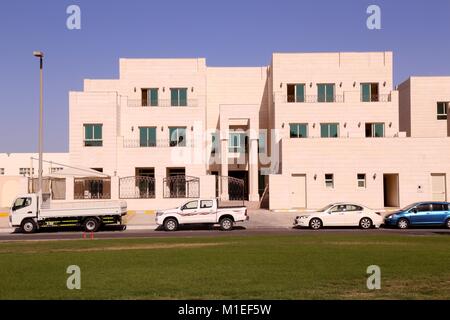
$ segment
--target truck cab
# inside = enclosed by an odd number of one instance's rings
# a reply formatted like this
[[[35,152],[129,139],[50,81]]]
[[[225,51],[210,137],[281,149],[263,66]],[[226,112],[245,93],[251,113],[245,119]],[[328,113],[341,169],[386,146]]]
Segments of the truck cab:
[[[9,222],[10,227],[22,227],[26,233],[30,231],[34,228],[37,223],[38,203],[38,198],[36,194],[23,194],[16,197],[10,211]]]

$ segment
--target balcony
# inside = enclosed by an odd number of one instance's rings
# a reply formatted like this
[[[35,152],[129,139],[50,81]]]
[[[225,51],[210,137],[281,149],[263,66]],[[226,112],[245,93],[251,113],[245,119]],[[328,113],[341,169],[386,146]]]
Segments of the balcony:
[[[306,95],[300,98],[304,98],[299,100],[295,95],[279,95],[279,102],[286,103],[343,103],[344,101],[344,95],[335,95],[332,97],[326,97],[315,95]]]
[[[361,95],[361,102],[391,102],[391,94],[375,94],[373,95]]]
[[[186,101],[182,101],[178,103],[172,103],[172,100],[168,99],[160,99],[157,101],[144,101],[141,99],[128,99],[128,107],[138,108],[141,107],[147,108],[160,107],[197,107],[198,105],[198,100],[196,99],[189,99]]]
[[[175,141],[172,141],[168,139],[158,139],[155,141],[142,141],[139,139],[124,139],[123,142],[123,147],[126,148],[138,148],[145,149],[160,148],[183,147],[188,147],[193,149],[194,145],[193,141],[186,140],[184,141],[179,142]]]

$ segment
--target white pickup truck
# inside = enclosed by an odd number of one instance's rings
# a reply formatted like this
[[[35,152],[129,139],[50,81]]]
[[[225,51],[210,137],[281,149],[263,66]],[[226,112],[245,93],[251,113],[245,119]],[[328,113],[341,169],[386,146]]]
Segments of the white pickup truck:
[[[220,225],[221,230],[228,231],[233,229],[235,222],[250,220],[245,206],[233,207],[220,207],[217,199],[199,199],[197,200],[191,200],[176,208],[158,211],[156,213],[156,223],[163,226],[166,231],[176,231],[179,225],[194,224],[207,224],[211,225],[218,224]]]
[[[51,203],[49,198],[41,204],[37,194],[25,194],[17,197],[13,204],[10,212],[9,221],[10,227],[19,227],[23,233],[31,233],[35,232],[41,227],[57,227],[80,226],[87,232],[96,232],[101,225],[118,225],[124,228],[123,219],[127,212],[127,204],[123,201],[98,200],[94,201],[89,200],[85,201],[57,203]]]

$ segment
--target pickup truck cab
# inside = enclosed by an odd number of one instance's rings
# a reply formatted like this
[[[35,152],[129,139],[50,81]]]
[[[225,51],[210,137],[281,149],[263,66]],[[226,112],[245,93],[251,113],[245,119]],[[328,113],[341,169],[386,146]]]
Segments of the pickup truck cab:
[[[59,227],[80,226],[87,232],[95,232],[103,225],[117,225],[122,226],[122,230],[125,230],[124,219],[127,213],[127,202],[102,200],[52,203],[49,196],[43,195],[46,200],[42,202],[38,194],[24,194],[16,197],[10,211],[9,220],[10,227],[18,227],[24,233],[33,233],[37,231],[42,227]]]
[[[232,230],[235,222],[250,220],[245,206],[233,207],[220,207],[218,199],[198,199],[196,200],[191,200],[176,208],[164,210],[158,210],[156,213],[156,223],[161,226],[162,225],[166,231],[173,231],[177,230],[179,225],[196,224],[208,224],[210,225],[219,224],[222,231],[227,231]]]

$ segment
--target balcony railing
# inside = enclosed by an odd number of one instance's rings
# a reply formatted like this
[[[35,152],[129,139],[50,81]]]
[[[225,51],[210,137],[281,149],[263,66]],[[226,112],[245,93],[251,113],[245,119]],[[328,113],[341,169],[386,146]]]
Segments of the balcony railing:
[[[302,97],[297,97],[293,95],[281,95],[280,97],[282,102],[291,103],[343,103],[344,101],[344,96],[342,95],[335,95],[332,97],[327,97],[315,95],[306,95]]]
[[[123,142],[123,147],[126,148],[136,148],[149,149],[163,147],[194,147],[194,145],[193,141],[187,140],[178,141],[173,141],[166,139],[160,139],[149,141],[142,141],[139,139],[124,139]]]
[[[370,96],[366,95],[361,95],[361,101],[364,102],[391,102],[391,94],[375,94]]]
[[[160,99],[157,101],[144,101],[141,99],[129,99],[128,102],[128,107],[141,107],[145,108],[160,107],[197,107],[198,105],[198,100],[196,99],[189,99],[185,101],[173,101],[170,99]]]

